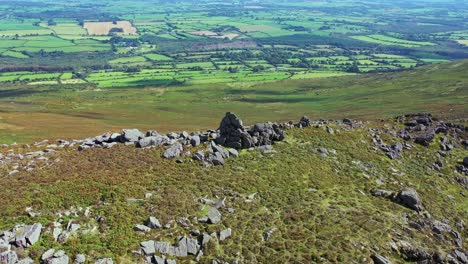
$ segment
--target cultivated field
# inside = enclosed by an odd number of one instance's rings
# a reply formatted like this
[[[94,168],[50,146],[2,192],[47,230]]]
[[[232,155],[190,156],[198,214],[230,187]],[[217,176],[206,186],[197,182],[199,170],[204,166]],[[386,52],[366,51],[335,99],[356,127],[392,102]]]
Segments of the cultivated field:
[[[122,32],[118,32],[117,35],[137,35],[137,29],[128,21],[116,21],[114,22],[85,22],[83,27],[86,29],[89,35],[105,36],[109,35],[110,31],[115,28],[120,29],[122,29]]]

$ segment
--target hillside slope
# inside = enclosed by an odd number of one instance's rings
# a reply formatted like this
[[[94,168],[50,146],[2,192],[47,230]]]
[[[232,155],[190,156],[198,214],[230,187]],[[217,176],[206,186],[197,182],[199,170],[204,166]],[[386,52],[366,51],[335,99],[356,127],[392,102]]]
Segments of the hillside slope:
[[[106,130],[119,130],[125,127],[138,127],[142,129],[156,128],[161,131],[188,130],[192,131],[217,127],[220,113],[232,111],[242,115],[248,123],[262,122],[266,120],[281,121],[295,119],[299,115],[306,114],[313,118],[342,118],[343,112],[349,117],[364,119],[386,118],[410,112],[432,112],[450,119],[462,117],[466,118],[468,111],[468,60],[464,60],[422,67],[398,73],[372,74],[358,76],[259,83],[243,83],[192,85],[183,86],[97,89],[90,84],[47,86],[39,87],[7,85],[0,87],[0,107],[3,111],[0,116],[0,142],[7,143],[19,142],[25,143],[46,138],[78,138],[91,136]]]
[[[3,147],[2,153],[13,160],[15,154],[53,148],[57,151],[32,158],[19,159],[13,163],[3,162],[2,169],[5,175],[0,178],[0,230],[8,230],[18,224],[39,223],[43,226],[40,237],[24,250],[15,249],[20,259],[28,256],[38,261],[47,249],[63,250],[67,258],[74,259],[84,253],[89,263],[109,263],[107,257],[118,263],[145,263],[145,252],[154,263],[163,263],[162,256],[180,263],[313,263],[389,263],[419,262],[424,263],[466,263],[468,200],[466,196],[468,165],[466,145],[468,137],[465,127],[442,123],[427,115],[402,117],[381,122],[343,121],[314,121],[309,127],[288,129],[284,140],[273,146],[241,151],[239,157],[226,160],[225,166],[205,166],[183,155],[178,160],[161,158],[167,147],[136,148],[131,144],[119,144],[109,148],[92,148],[79,152],[76,145],[61,149],[46,142],[36,144]],[[63,253],[52,256],[53,252],[44,256],[45,262],[65,259]],[[192,154],[213,144],[207,142],[196,147],[184,146]],[[164,254],[156,253],[157,258],[150,256],[162,248],[162,241],[177,246],[164,249]],[[24,228],[18,227],[14,232],[20,234]],[[197,254],[184,257],[191,250]],[[434,138],[425,136],[433,132]],[[4,238],[12,236],[5,233]]]

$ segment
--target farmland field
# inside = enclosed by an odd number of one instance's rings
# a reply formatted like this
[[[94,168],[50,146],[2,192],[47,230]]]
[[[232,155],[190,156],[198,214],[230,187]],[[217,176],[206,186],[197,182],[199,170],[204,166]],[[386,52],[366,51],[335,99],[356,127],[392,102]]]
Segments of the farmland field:
[[[466,3],[452,2],[443,5],[422,0],[415,2],[382,0],[379,5],[371,1],[343,0],[338,2],[292,1],[267,0],[263,1],[230,1],[220,4],[210,0],[192,1],[179,1],[176,5],[170,1],[141,1],[105,0],[97,2],[88,0],[67,1],[1,1],[0,14],[9,14],[0,18],[0,79],[1,121],[10,124],[1,129],[2,133],[10,133],[9,128],[21,126],[10,122],[17,112],[25,113],[48,112],[63,114],[59,109],[68,108],[74,119],[98,113],[105,115],[104,107],[109,112],[115,111],[113,99],[124,108],[128,103],[122,103],[120,98],[138,98],[143,105],[162,104],[155,98],[169,95],[174,104],[184,108],[192,101],[186,95],[200,91],[200,96],[209,97],[204,91],[215,91],[220,100],[229,101],[237,96],[233,91],[240,87],[247,89],[284,86],[277,93],[303,83],[316,83],[326,79],[344,78],[351,81],[355,76],[404,71],[424,66],[468,58],[468,24],[466,20]],[[13,96],[16,92],[32,97],[18,107]],[[89,103],[89,98],[106,98],[99,107],[97,102]],[[133,123],[112,121],[109,126],[129,124]],[[58,98],[44,101],[43,95],[52,95]],[[25,130],[17,130],[19,140]],[[251,101],[271,99],[244,98]],[[171,113],[179,110],[169,106]],[[294,107],[289,100],[286,107]],[[136,106],[135,112],[144,111]],[[276,106],[286,104],[275,101]],[[204,107],[216,107],[212,103]]]
[[[109,35],[110,31],[115,28],[117,29],[121,29],[123,31],[118,33],[120,34],[118,35],[136,35],[137,31],[135,27],[133,27],[129,21],[118,21],[114,22],[85,22],[83,28],[85,28],[87,31],[89,35]]]

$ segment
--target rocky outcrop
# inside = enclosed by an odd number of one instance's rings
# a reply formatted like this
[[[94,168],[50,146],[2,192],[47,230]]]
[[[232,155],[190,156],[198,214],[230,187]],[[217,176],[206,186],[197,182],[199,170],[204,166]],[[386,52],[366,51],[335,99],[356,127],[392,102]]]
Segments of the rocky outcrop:
[[[220,137],[216,139],[216,143],[220,145],[235,149],[247,149],[256,146],[270,145],[277,141],[280,141],[284,139],[284,133],[278,124],[274,123],[261,123],[255,124],[250,130],[243,126],[242,120],[233,113],[227,112],[220,124],[219,130],[220,132]]]

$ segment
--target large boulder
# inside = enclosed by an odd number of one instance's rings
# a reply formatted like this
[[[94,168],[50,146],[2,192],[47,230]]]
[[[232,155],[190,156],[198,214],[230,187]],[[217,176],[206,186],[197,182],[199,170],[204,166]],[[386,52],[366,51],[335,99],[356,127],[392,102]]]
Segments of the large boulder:
[[[253,140],[249,133],[248,133],[243,126],[243,123],[241,119],[237,117],[234,113],[228,112],[222,120],[219,127],[220,135],[221,136],[216,139],[216,143],[225,146],[232,148],[239,149],[243,149],[253,147]]]
[[[255,124],[249,131],[244,127],[242,120],[238,118],[235,114],[228,112],[222,120],[219,128],[220,136],[215,141],[217,144],[235,149],[247,149],[255,146],[270,145],[275,141],[280,141],[284,139],[284,132],[281,130],[279,125],[275,123],[261,123]]]
[[[418,194],[414,189],[410,188],[406,188],[398,193],[395,198],[395,202],[396,202],[402,205],[418,212],[422,211],[422,209],[423,209],[421,200]]]
[[[418,136],[414,139],[415,143],[428,147],[433,140],[435,136],[435,132],[433,131],[427,131],[429,132],[422,133],[422,134]]]
[[[145,134],[144,134],[140,131],[137,129],[124,129],[122,134],[121,139],[124,142],[135,142],[145,137]]]
[[[39,240],[41,232],[42,227],[42,223],[36,223],[36,224],[24,227],[23,232],[22,232],[15,237],[15,241],[14,242],[17,247],[25,248],[29,247],[33,245]]]

